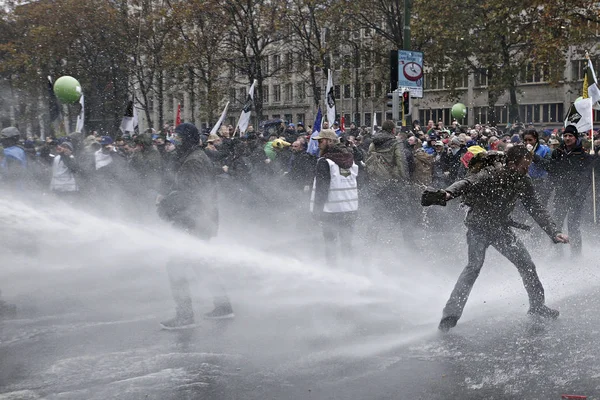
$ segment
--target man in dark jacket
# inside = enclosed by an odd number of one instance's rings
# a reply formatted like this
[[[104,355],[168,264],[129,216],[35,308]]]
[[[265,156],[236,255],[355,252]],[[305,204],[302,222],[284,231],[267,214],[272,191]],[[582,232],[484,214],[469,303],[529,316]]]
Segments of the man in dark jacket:
[[[198,130],[192,123],[183,123],[176,127],[175,131],[181,139],[181,144],[177,149],[175,182],[171,192],[166,195],[158,205],[158,214],[165,220],[172,222],[173,226],[182,230],[203,240],[208,240],[217,235],[218,225],[218,216],[216,176],[212,163],[199,144],[200,135]],[[198,260],[174,259],[169,262],[168,269],[172,292],[176,305],[176,317],[160,324],[166,329],[181,329],[193,327],[195,323],[189,286],[185,273],[186,268],[191,266],[198,267]],[[220,287],[220,293],[214,297],[215,310],[205,315],[205,318],[214,319],[232,318],[234,315],[229,300]]]
[[[366,157],[366,170],[368,175],[367,196],[369,203],[373,208],[372,216],[367,234],[367,239],[372,245],[377,242],[379,233],[383,227],[388,228],[395,226],[400,222],[406,222],[409,213],[408,194],[408,182],[409,178],[408,165],[403,143],[396,138],[395,125],[394,121],[387,120],[382,123],[382,131],[374,135]],[[410,241],[410,235],[405,228],[409,226],[405,223],[401,223],[401,228],[404,232],[405,239]]]
[[[523,243],[517,238],[510,226],[516,225],[510,218],[518,199],[522,202],[527,211],[555,243],[568,243],[568,237],[560,233],[549,214],[536,195],[531,180],[527,175],[528,169],[532,161],[532,156],[525,146],[513,146],[508,152],[505,167],[488,167],[478,173],[456,182],[444,191],[446,201],[463,195],[463,203],[470,208],[466,218],[468,250],[468,263],[460,276],[444,309],[439,329],[445,332],[454,327],[461,316],[468,297],[483,265],[487,248],[492,246],[516,266],[523,280],[530,304],[529,314],[549,318],[558,318],[559,312],[546,306],[543,287],[536,272],[536,267]]]
[[[325,249],[327,262],[331,265],[335,265],[337,260],[337,248],[338,242],[346,250],[346,254],[351,251],[352,247],[351,241],[358,210],[358,190],[357,183],[358,167],[354,162],[351,150],[339,143],[336,133],[331,129],[323,129],[313,140],[319,141],[320,157],[317,162],[316,172],[311,199],[311,211],[315,219],[321,224],[325,241]]]
[[[551,183],[555,189],[554,207],[556,222],[561,228],[566,218],[568,231],[572,245],[573,255],[580,256],[582,251],[582,239],[580,227],[585,199],[591,185],[592,157],[584,150],[576,126],[570,125],[565,128],[563,135],[563,143],[552,152],[549,168]]]

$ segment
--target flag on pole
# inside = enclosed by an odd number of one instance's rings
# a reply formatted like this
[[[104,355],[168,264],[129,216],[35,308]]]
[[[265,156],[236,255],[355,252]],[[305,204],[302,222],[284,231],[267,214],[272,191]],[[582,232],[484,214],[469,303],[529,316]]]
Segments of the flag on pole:
[[[77,118],[76,128],[76,132],[80,132],[79,133],[83,132],[84,124],[84,116],[85,112],[84,101],[84,94],[82,93],[79,101],[81,108]]]
[[[210,133],[211,134],[217,134],[217,132],[223,122],[226,117],[229,104],[229,102],[227,102],[218,121],[217,122],[213,127]]]
[[[326,98],[327,114],[327,118],[330,128],[335,121],[336,112],[335,101],[332,72],[331,70],[328,70],[328,78],[326,90]]]
[[[578,132],[587,132],[591,130],[593,126],[592,115],[592,101],[591,97],[586,99],[581,99],[573,103],[570,107],[565,118],[564,127],[569,125],[573,125],[577,127]]]
[[[53,90],[53,82],[51,76],[48,76],[48,95],[49,119],[51,128],[50,131],[53,134],[60,130],[61,122],[60,120],[61,116],[61,106],[59,103]]]
[[[137,132],[139,123],[136,109],[133,101],[129,101],[123,118],[120,127],[120,129],[123,133],[128,132]]]
[[[377,115],[374,111],[373,116],[373,121],[372,132],[374,135],[375,131],[375,130],[377,126]]]
[[[180,125],[181,123],[181,105],[179,102],[178,104],[176,117],[175,124],[176,127]]]
[[[343,115],[340,120],[340,129],[343,133],[344,132],[346,131],[345,126],[345,118]]]
[[[319,156],[319,149],[317,140],[312,140],[312,138],[316,137],[319,133],[321,129],[322,123],[322,112],[320,106],[319,108],[313,126],[313,130],[308,144],[307,153],[315,156]]]
[[[591,98],[594,109],[600,109],[600,104],[598,103],[600,100],[600,89],[598,86],[595,73],[591,59],[588,58],[588,64],[585,70],[582,96],[584,99]]]
[[[239,127],[240,137],[247,129],[249,124],[251,113],[254,103],[254,91],[257,80],[254,80],[250,88],[247,96],[246,101],[242,109],[242,112],[239,119],[236,128],[236,132]]]

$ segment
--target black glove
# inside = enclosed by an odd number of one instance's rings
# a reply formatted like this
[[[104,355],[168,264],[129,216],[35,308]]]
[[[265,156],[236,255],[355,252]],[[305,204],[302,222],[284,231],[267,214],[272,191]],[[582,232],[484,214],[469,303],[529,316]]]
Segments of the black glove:
[[[436,189],[428,187],[423,191],[421,199],[421,205],[424,206],[438,205],[442,206],[446,206],[446,191],[440,189]]]

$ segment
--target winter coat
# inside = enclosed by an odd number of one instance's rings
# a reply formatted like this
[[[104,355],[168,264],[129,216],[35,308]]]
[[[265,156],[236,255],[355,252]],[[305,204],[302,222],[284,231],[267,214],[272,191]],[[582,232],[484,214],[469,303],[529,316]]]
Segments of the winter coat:
[[[535,192],[531,178],[526,175],[521,175],[504,167],[488,167],[477,173],[456,182],[449,187],[445,189],[454,198],[462,195],[464,204],[470,207],[464,223],[470,228],[480,230],[504,229],[511,225],[511,215],[519,199],[522,203],[525,209],[548,235],[553,238],[560,233],[545,207],[541,203]]]
[[[591,185],[591,171],[593,159],[583,148],[581,140],[578,140],[575,146],[569,151],[564,144],[552,152],[551,159],[548,170],[552,182],[556,189],[557,194],[563,195],[570,198],[583,200],[587,192]]]
[[[185,154],[180,155],[178,165],[175,174],[175,182],[173,188],[158,205],[158,212],[161,218],[172,222],[174,226],[201,238],[206,239],[216,236],[218,229],[218,202],[215,170],[209,158],[199,146],[194,146]]]

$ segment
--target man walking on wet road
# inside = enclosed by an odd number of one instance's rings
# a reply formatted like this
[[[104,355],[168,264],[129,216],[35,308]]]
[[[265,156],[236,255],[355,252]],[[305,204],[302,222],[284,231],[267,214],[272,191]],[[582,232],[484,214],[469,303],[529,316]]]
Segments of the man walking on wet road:
[[[446,197],[438,203],[422,201],[424,205],[438,204],[445,205],[445,201],[462,195],[464,204],[470,208],[465,221],[467,227],[468,263],[461,274],[443,311],[443,316],[438,328],[445,332],[456,325],[461,316],[468,297],[483,265],[487,248],[492,246],[513,263],[518,269],[529,297],[530,307],[528,314],[553,319],[559,317],[559,312],[546,306],[543,287],[537,274],[535,265],[523,243],[517,238],[511,228],[515,223],[511,219],[511,214],[518,200],[522,202],[527,211],[555,243],[568,243],[568,237],[560,232],[535,193],[531,180],[527,174],[533,155],[522,145],[511,147],[507,153],[506,164],[501,167],[489,167],[476,174],[456,182],[440,193]]]

